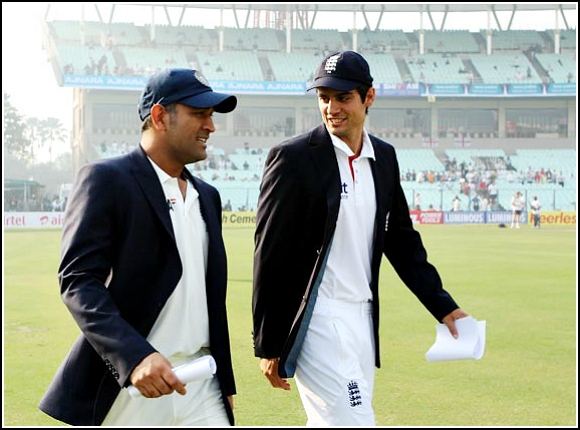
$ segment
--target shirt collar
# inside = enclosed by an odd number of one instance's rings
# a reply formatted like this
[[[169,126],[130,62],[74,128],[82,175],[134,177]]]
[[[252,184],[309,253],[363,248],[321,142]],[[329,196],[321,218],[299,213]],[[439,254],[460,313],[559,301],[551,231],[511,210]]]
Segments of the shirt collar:
[[[370,140],[370,138],[365,128],[363,128],[362,137],[362,147],[361,152],[359,158],[369,158],[375,160],[375,156],[374,149]],[[335,148],[346,154],[349,158],[355,154],[353,152],[343,140],[333,134],[329,133],[332,142]]]
[[[173,178],[169,175],[163,170],[149,157],[148,158],[156,173],[161,184],[164,184],[167,180]]]

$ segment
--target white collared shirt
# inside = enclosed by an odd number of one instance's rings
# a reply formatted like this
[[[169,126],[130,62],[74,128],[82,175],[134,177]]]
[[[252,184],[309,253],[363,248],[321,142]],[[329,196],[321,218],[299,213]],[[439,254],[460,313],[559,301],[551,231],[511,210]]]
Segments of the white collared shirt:
[[[207,267],[209,237],[205,223],[201,215],[199,201],[199,194],[190,181],[187,181],[186,199],[182,197],[177,178],[170,177],[150,159],[162,185],[165,195],[183,268],[183,274],[171,296],[166,303],[148,336],[149,342],[168,359],[193,355],[203,347],[209,347],[209,322],[205,278]]]
[[[374,234],[374,224],[376,209],[375,187],[371,169],[370,161],[375,159],[374,151],[366,130],[363,130],[362,148],[359,157],[354,158],[354,154],[347,144],[339,138],[331,134],[340,173],[341,185],[341,197],[339,213],[335,233],[321,284],[318,291],[320,297],[351,302],[363,302],[372,300],[372,295],[370,287],[371,275],[372,242]]]

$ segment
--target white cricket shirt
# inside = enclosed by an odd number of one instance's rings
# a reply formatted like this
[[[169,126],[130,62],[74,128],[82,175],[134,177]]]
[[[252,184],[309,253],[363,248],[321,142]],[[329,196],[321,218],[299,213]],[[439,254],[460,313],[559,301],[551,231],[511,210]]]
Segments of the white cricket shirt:
[[[341,197],[339,213],[334,237],[321,284],[318,291],[318,296],[326,298],[351,302],[364,302],[372,300],[372,295],[370,287],[371,275],[372,242],[374,234],[374,224],[376,209],[375,187],[370,165],[370,161],[375,159],[374,151],[366,130],[363,130],[363,139],[361,153],[357,158],[345,142],[331,134],[340,173],[341,185]]]
[[[188,180],[185,202],[180,191],[177,178],[172,178],[150,159],[162,185],[166,199],[172,207],[169,211],[183,268],[183,274],[175,289],[163,308],[148,337],[150,343],[167,358],[189,356],[196,353],[203,347],[209,347],[209,319],[208,315],[205,277],[206,271],[209,239],[205,223],[200,213],[199,194]]]

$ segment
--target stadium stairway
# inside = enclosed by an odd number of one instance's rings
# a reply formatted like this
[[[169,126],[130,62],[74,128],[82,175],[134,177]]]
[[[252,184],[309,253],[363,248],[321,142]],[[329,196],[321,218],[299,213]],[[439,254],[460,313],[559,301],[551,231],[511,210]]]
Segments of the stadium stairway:
[[[402,57],[395,57],[395,64],[396,62],[401,77],[403,77],[403,81],[407,83],[412,82],[413,82],[412,74],[404,58]]]

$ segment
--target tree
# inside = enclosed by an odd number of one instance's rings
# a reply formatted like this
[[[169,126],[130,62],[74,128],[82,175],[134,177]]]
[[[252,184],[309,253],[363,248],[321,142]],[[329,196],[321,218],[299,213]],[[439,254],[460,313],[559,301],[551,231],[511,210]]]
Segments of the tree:
[[[30,159],[33,163],[35,160],[35,154],[34,149],[35,145],[40,148],[43,144],[42,137],[40,131],[40,120],[35,117],[28,117],[26,120],[26,125],[25,134],[30,142]]]
[[[49,117],[49,118],[42,120],[39,125],[40,127],[42,137],[46,138],[46,142],[49,147],[49,161],[52,162],[53,160],[52,155],[53,143],[65,143],[67,140],[68,134],[66,130],[61,123],[59,119],[53,117]]]
[[[19,114],[17,110],[10,102],[10,95],[4,92],[4,148],[6,152],[12,155],[16,158],[23,161],[32,161],[31,152],[32,142],[27,136],[27,127],[23,116]]]
[[[4,178],[27,180],[33,178],[37,179],[43,184],[45,193],[50,197],[58,193],[59,188],[62,183],[73,182],[73,169],[72,156],[70,152],[62,154],[52,159],[52,148],[55,143],[64,143],[68,137],[68,133],[57,118],[49,118],[41,120],[34,118],[24,118],[10,102],[10,95],[4,92],[4,165],[3,170]],[[34,155],[38,153],[33,148],[34,144],[38,149],[48,144],[52,162],[42,162],[35,160]]]
[[[19,160],[31,163],[38,163],[38,150],[48,145],[49,155],[49,160],[53,161],[53,148],[56,143],[65,143],[68,138],[68,133],[58,118],[51,117],[44,119],[40,119],[33,117],[24,118],[10,102],[10,95],[4,92],[4,128],[5,132],[4,147],[6,152]]]

